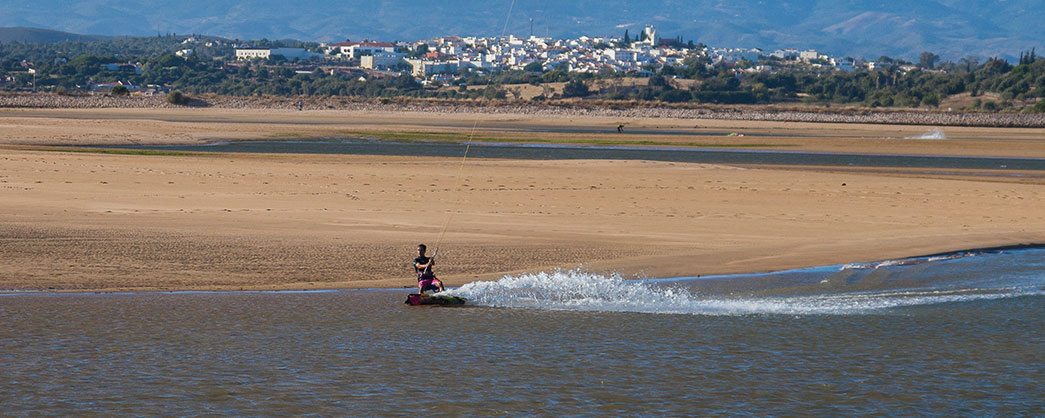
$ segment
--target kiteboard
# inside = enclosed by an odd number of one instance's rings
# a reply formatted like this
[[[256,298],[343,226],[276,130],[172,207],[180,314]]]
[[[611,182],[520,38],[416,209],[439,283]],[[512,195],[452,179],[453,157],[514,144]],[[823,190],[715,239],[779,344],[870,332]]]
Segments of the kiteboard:
[[[466,303],[466,299],[461,297],[449,295],[435,294],[421,294],[413,293],[409,295],[404,303],[412,306],[429,305],[462,305]]]

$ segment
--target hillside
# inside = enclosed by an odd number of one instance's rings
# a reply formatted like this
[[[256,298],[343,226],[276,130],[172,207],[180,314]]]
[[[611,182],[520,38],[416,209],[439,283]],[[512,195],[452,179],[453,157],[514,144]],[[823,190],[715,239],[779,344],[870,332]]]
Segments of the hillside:
[[[295,39],[338,42],[347,39],[416,40],[448,35],[471,36],[497,36],[503,32],[527,37],[532,32],[537,35],[560,38],[587,35],[620,37],[627,28],[634,35],[646,24],[655,24],[663,36],[680,37],[718,47],[813,48],[832,54],[874,59],[882,55],[915,60],[922,51],[931,51],[950,61],[966,56],[1015,58],[1020,52],[1039,46],[1045,37],[1045,9],[1039,0],[929,0],[913,2],[794,0],[788,2],[697,0],[653,0],[642,2],[620,0],[553,2],[538,0],[501,1],[451,0],[436,3],[408,0],[347,1],[335,3],[285,2],[274,0],[215,0],[189,7],[171,0],[40,0],[5,6],[0,26],[34,26],[91,34],[152,36],[169,33],[199,33],[235,39]]]
[[[0,27],[0,42],[44,43],[54,43],[68,41],[80,42],[99,41],[111,39],[113,37],[98,35],[84,35],[58,31],[45,29],[26,27]]]

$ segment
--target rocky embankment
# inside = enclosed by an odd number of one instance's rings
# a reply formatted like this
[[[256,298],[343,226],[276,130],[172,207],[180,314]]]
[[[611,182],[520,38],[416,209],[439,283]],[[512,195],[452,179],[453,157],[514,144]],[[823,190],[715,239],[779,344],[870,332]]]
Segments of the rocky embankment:
[[[302,99],[304,110],[387,111],[444,113],[466,112],[470,113],[613,117],[618,118],[667,118],[842,123],[896,124],[911,125],[1045,128],[1045,113],[996,113],[847,108],[789,108],[774,106],[670,105],[661,103],[564,101],[541,103],[489,102],[412,99],[390,99],[308,98],[201,96],[193,99],[187,107],[167,103],[162,96],[140,96],[118,97],[98,95],[86,96],[69,96],[49,94],[0,94],[0,108],[169,108],[200,107],[245,109],[297,110],[297,102]]]

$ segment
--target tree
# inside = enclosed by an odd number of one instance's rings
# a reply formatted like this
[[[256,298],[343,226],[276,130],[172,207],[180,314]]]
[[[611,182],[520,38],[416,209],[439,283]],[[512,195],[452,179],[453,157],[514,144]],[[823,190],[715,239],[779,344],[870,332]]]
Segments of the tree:
[[[673,89],[667,78],[660,74],[655,74],[649,78],[648,83],[649,87],[655,87],[662,88],[668,90]]]
[[[981,69],[977,71],[978,77],[1000,76],[1012,70],[1013,66],[1006,61],[997,57],[995,57],[987,61]]]
[[[979,58],[975,56],[970,55],[959,59],[959,64],[964,67],[965,71],[971,73],[979,64]]]
[[[117,96],[121,96],[128,95],[129,91],[126,87],[121,85],[117,85],[112,88],[111,93],[112,95]]]
[[[1045,100],[1040,100],[1032,107],[1031,108],[1031,112],[1038,113],[1045,113]]]
[[[658,97],[662,101],[672,103],[689,102],[692,98],[692,94],[687,90],[682,90],[674,89],[672,90],[666,90],[660,93]]]
[[[178,105],[184,105],[189,103],[190,99],[189,97],[185,95],[181,92],[176,90],[168,94],[166,98],[166,101],[171,104]]]
[[[537,61],[533,61],[524,67],[524,71],[529,72],[534,72],[538,73],[543,72],[543,67],[541,63]]]
[[[403,91],[410,91],[417,90],[422,88],[421,84],[419,84],[413,76],[409,74],[403,74],[398,77],[395,82],[395,86],[398,90]]]
[[[927,69],[931,69],[935,67],[935,63],[939,60],[939,56],[930,52],[926,51],[920,54],[919,61],[919,67]]]
[[[510,88],[506,89],[508,93],[511,93],[513,97],[516,101],[520,99],[522,95],[522,91],[521,87],[513,87],[515,88]]]
[[[928,106],[935,107],[939,107],[941,99],[939,94],[934,92],[926,95],[922,100],[922,104]]]
[[[493,85],[489,85],[482,90],[482,96],[488,100],[499,99],[506,99],[507,95],[505,91]]]
[[[180,67],[184,65],[186,61],[184,58],[171,54],[165,54],[156,59],[152,64],[152,66],[160,68]]]
[[[559,69],[555,69],[545,73],[541,77],[542,81],[546,83],[557,82],[565,81],[568,77],[567,73]]]
[[[584,97],[590,94],[588,86],[583,82],[579,80],[573,80],[566,84],[563,89],[563,97]]]
[[[111,62],[116,62],[116,59],[112,57],[99,57],[91,55],[81,55],[67,62],[66,65],[74,70],[74,74],[89,76],[96,74],[102,69],[103,64]]]
[[[1032,48],[1032,50],[1027,52],[1021,52],[1019,61],[1019,65],[1032,64],[1036,60],[1035,53],[1035,48]]]

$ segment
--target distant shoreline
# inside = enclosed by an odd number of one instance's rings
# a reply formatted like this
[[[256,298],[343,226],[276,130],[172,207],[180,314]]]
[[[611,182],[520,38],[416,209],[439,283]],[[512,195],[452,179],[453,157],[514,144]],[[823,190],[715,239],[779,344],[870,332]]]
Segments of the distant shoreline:
[[[0,93],[0,109],[80,109],[125,108],[152,109],[197,107],[201,108],[278,110],[297,111],[297,101],[302,101],[304,110],[378,111],[393,112],[513,114],[529,115],[637,118],[663,118],[822,123],[846,123],[902,125],[1035,128],[1045,128],[1045,113],[991,113],[931,110],[879,109],[852,107],[830,108],[806,108],[799,106],[761,105],[723,105],[685,104],[677,105],[662,103],[619,101],[587,101],[511,102],[505,101],[479,102],[463,100],[397,98],[387,99],[368,99],[333,97],[240,97],[209,95],[197,95],[189,106],[177,106],[166,102],[163,96],[70,96],[45,93]]]

